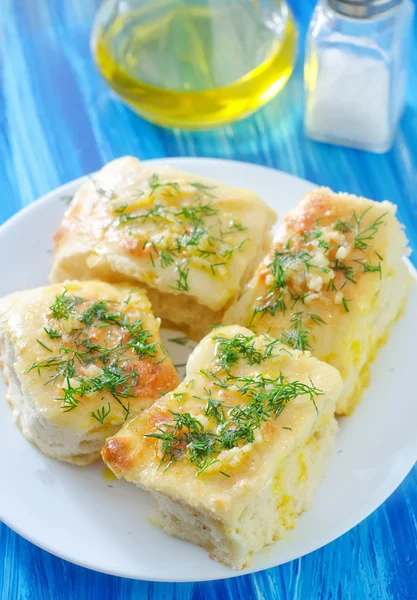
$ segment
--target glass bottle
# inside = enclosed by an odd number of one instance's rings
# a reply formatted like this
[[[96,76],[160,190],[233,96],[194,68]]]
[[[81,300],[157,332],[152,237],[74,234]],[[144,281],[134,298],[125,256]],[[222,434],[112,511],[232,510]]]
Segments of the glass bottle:
[[[92,35],[92,51],[99,69],[107,82],[132,109],[149,120],[162,125],[196,129],[211,127],[246,116],[267,102],[284,86],[292,71],[296,52],[296,29],[287,5],[283,0],[105,0],[97,14]]]
[[[413,6],[411,0],[320,0],[312,17],[307,36],[305,66],[305,89],[306,93],[305,124],[306,135],[315,140],[382,153],[391,147],[399,119],[403,113],[410,47]]]

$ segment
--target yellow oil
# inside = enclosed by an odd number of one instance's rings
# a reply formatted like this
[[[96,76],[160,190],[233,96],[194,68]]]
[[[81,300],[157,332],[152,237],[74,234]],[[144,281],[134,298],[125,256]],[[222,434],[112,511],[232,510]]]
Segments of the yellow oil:
[[[104,467],[102,474],[104,480],[108,482],[112,482],[116,480],[117,480],[117,478],[113,472],[106,466],[107,467]]]
[[[119,15],[104,26],[99,24],[95,28],[92,39],[93,52],[99,69],[107,82],[132,109],[149,120],[163,126],[193,129],[209,128],[241,118],[251,113],[274,97],[286,83],[292,71],[296,52],[296,30],[289,11],[280,37],[253,16],[253,8],[240,0],[214,3],[206,5],[168,0],[154,0],[137,11]]]

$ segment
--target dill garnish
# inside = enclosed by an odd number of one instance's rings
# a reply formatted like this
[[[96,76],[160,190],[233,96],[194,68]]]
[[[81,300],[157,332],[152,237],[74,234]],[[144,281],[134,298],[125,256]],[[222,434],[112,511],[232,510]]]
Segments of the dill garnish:
[[[326,235],[325,227],[319,227],[319,219],[316,220],[314,228],[301,232],[274,248],[272,258],[265,265],[265,290],[263,295],[257,298],[250,317],[248,327],[255,325],[257,320],[267,315],[274,317],[284,316],[289,311],[290,326],[282,331],[280,341],[296,349],[305,350],[311,348],[309,328],[309,320],[316,325],[326,324],[320,316],[308,312],[308,296],[313,294],[320,302],[318,294],[328,292],[331,299],[336,302],[336,296],[332,295],[341,291],[351,284],[357,284],[360,273],[378,273],[381,280],[383,257],[373,248],[371,243],[384,223],[385,213],[372,220],[369,226],[365,226],[364,219],[370,217],[371,205],[358,216],[354,210],[346,220],[338,219],[327,228],[345,235],[343,241],[331,231]],[[311,287],[312,276],[321,276],[321,281],[319,290]],[[341,303],[344,312],[349,312],[348,299],[344,298]],[[378,263],[372,257],[372,253],[377,254]],[[352,251],[356,251],[352,258],[347,255]],[[314,284],[319,279],[313,277]],[[338,252],[341,247],[345,252]]]
[[[318,242],[318,248],[321,248],[327,251],[330,249],[330,245],[327,241],[323,239],[319,239]]]
[[[44,327],[44,331],[46,332],[50,339],[57,339],[62,337],[62,332],[58,331],[58,330],[51,327],[47,328],[48,327]]]
[[[365,272],[375,272],[379,273],[379,277],[381,280],[382,276],[382,271],[381,264],[379,261],[377,265],[371,265],[369,259],[362,262],[360,262],[362,269]]]
[[[317,227],[315,229],[308,231],[304,232],[303,235],[304,242],[308,242],[319,238],[323,235],[323,230]]]
[[[331,290],[332,291],[337,291],[337,288],[334,281],[334,278],[331,278],[328,283],[327,287],[327,291]]]
[[[337,231],[344,233],[348,233],[351,231],[352,227],[351,223],[348,221],[343,221],[339,219],[335,221],[334,228]]]
[[[164,269],[174,262],[174,255],[172,251],[173,250],[166,249],[162,249],[159,254],[161,267]]]
[[[369,242],[373,240],[378,231],[380,226],[384,223],[384,218],[387,213],[384,213],[375,219],[371,224],[371,225],[363,229],[361,229],[362,222],[363,218],[373,207],[370,207],[364,211],[360,217],[357,217],[355,212],[353,212],[353,218],[355,222],[356,226],[356,232],[354,240],[354,248],[357,249],[364,250],[369,248]]]
[[[88,327],[92,325],[92,324],[96,319],[102,321],[108,318],[109,312],[109,301],[96,301],[91,304],[86,310],[82,312],[79,318],[79,321],[84,324]]]
[[[41,340],[38,339],[36,340],[38,344],[39,344],[49,352],[52,352],[52,350],[44,344]]]
[[[209,186],[199,182],[193,182],[189,185],[199,191],[208,196],[214,197],[210,190],[214,190],[216,186]]]
[[[107,411],[104,406],[94,412],[92,412],[92,417],[97,420],[100,424],[103,424],[106,417],[110,414],[111,410],[111,406],[109,401]]]
[[[343,289],[347,283],[349,281],[356,284],[355,278],[356,274],[355,269],[350,265],[338,259],[337,258],[332,266],[334,271],[338,271],[342,272],[345,280],[340,289]]]
[[[310,379],[310,385],[297,381],[290,381],[280,373],[276,378],[257,373],[246,377],[233,373],[233,368],[239,360],[244,360],[248,366],[268,360],[262,348],[255,351],[258,353],[254,359],[254,336],[249,336],[246,343],[239,334],[231,338],[213,338],[217,341],[214,358],[215,370],[201,371],[211,385],[223,389],[233,388],[241,401],[245,399],[245,403],[230,405],[226,404],[212,394],[210,389],[206,388],[207,398],[193,397],[201,401],[204,415],[216,425],[205,427],[199,419],[187,412],[171,411],[172,421],[164,424],[155,432],[146,434],[145,437],[158,439],[162,455],[161,464],[167,468],[175,461],[186,459],[198,468],[197,475],[203,473],[207,468],[216,463],[220,452],[255,442],[255,433],[266,421],[278,418],[289,402],[297,397],[307,395],[318,410],[314,399],[322,393]]]
[[[238,334],[232,339],[220,336],[214,336],[213,338],[217,343],[216,353],[219,366],[228,371],[234,365],[242,359],[247,360],[249,365],[260,364],[263,359],[263,355],[255,346],[255,342],[256,336],[250,336],[248,337],[242,334]]]
[[[68,295],[68,290],[64,285],[64,290],[61,295],[57,296],[54,301],[50,308],[52,318],[59,320],[68,320],[70,317],[76,305],[83,301],[83,300],[72,295]]]
[[[186,260],[176,266],[176,270],[178,274],[178,277],[176,281],[176,287],[170,286],[180,291],[189,291],[188,276],[189,271],[188,266],[188,261]]]
[[[86,395],[107,392],[119,403],[125,414],[125,419],[130,413],[130,405],[129,398],[134,397],[134,388],[138,380],[138,375],[131,361],[140,358],[156,358],[158,342],[152,341],[152,334],[144,326],[143,319],[129,319],[128,315],[118,310],[117,303],[109,300],[88,301],[72,295],[65,286],[62,294],[56,296],[48,315],[49,325],[43,329],[49,338],[60,340],[65,333],[65,343],[60,342],[58,354],[33,363],[28,371],[36,370],[40,376],[44,370],[48,375],[47,385],[61,379],[62,396],[56,399],[61,401],[61,408],[65,413],[76,409]],[[104,406],[91,413],[92,417],[102,424],[111,412],[110,402],[108,408]],[[109,329],[102,344],[95,342],[97,332],[104,328]],[[97,368],[91,376],[86,376],[86,371],[92,363]],[[41,340],[36,341],[50,353],[54,352]],[[65,323],[71,318],[71,328]],[[73,325],[73,321],[78,322],[77,326]]]
[[[163,182],[155,172],[148,180],[148,187],[132,194],[133,205],[126,202],[113,206],[113,213],[118,227],[128,227],[129,233],[135,236],[136,232],[143,243],[142,248],[148,250],[149,260],[154,268],[159,263],[164,270],[173,265],[173,278],[178,273],[173,289],[189,293],[188,276],[191,261],[197,261],[199,268],[203,260],[205,268],[209,269],[214,276],[220,276],[219,268],[228,264],[235,252],[242,252],[246,240],[240,234],[247,230],[239,221],[230,220],[226,226],[222,224],[220,211],[213,202],[215,198],[215,187],[198,182],[190,182],[186,191],[186,201],[182,204],[180,183],[175,181]],[[147,193],[154,203],[150,207],[144,208],[135,206],[135,200]],[[142,226],[152,222],[152,231],[143,231]],[[196,192],[190,197],[190,188]]]
[[[225,411],[221,401],[219,400],[215,400],[212,398],[208,398],[207,403],[204,410],[205,415],[209,418],[211,418],[218,424],[224,423],[226,419]]]
[[[348,302],[346,298],[344,296],[342,299],[342,302],[345,312],[350,312],[348,306],[347,302]]]
[[[330,271],[328,268],[316,265],[312,263],[313,255],[305,249],[293,251],[286,249],[282,251],[275,250],[271,262],[266,265],[270,272],[272,277],[272,281],[263,297],[261,299],[261,303],[253,309],[250,325],[254,322],[255,318],[259,315],[269,314],[274,317],[277,312],[285,313],[287,309],[286,297],[292,300],[291,310],[300,299],[303,304],[305,298],[310,292],[298,294],[293,293],[289,287],[292,275],[299,270],[300,264],[305,272],[309,272],[313,269],[326,273]],[[315,239],[318,237],[316,232]]]
[[[322,392],[310,380],[310,384],[289,380],[281,373],[276,377],[261,373],[242,375],[240,371],[234,372],[242,360],[246,366],[268,362],[272,356],[271,348],[280,342],[265,336],[260,345],[259,338],[237,334],[231,338],[224,336],[212,336],[215,343],[212,369],[203,370],[199,373],[207,379],[207,385],[204,389],[205,397],[193,396],[199,402],[202,411],[209,423],[205,425],[185,408],[184,412],[170,411],[173,419],[161,425],[156,431],[145,434],[146,437],[158,440],[162,454],[161,465],[168,469],[174,461],[186,459],[196,467],[198,476],[217,461],[219,453],[255,442],[256,432],[266,421],[278,418],[288,404],[294,399],[300,396],[307,396],[312,402],[317,412],[315,400]],[[216,390],[233,390],[235,402],[229,403],[224,401],[216,394]],[[180,394],[182,399],[184,393],[172,394],[175,399]]]
[[[296,350],[304,351],[311,348],[309,341],[309,330],[303,327],[303,319],[304,313],[302,311],[292,314],[290,321],[291,328],[283,331],[279,338],[281,342]]]
[[[319,315],[308,312],[308,316],[315,324],[320,325],[327,324]]]
[[[152,195],[158,188],[166,188],[164,191],[170,195],[172,195],[174,191],[178,191],[179,187],[179,184],[175,182],[167,182],[161,183],[158,175],[154,172],[148,180],[148,184],[151,190]]]
[[[274,280],[273,284],[275,288],[280,289],[284,288],[286,284],[285,281],[285,273],[283,267],[281,263],[281,253],[275,251],[274,257],[270,265],[271,273]]]

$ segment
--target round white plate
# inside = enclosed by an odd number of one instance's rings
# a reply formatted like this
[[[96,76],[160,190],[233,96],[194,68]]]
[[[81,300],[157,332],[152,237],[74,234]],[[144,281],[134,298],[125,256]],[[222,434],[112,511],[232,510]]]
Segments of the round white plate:
[[[12,421],[10,409],[5,400],[5,386],[0,383],[0,437],[3,449],[0,455],[0,468],[3,484],[0,500],[0,518],[14,530],[37,545],[65,559],[86,567],[119,576],[158,581],[198,581],[224,578],[272,567],[304,555],[334,540],[368,516],[394,491],[412,467],[416,459],[417,404],[415,398],[415,335],[417,319],[417,293],[413,285],[405,315],[394,327],[388,343],[381,350],[372,368],[372,383],[352,417],[340,420],[340,430],[330,468],[311,509],[300,518],[298,525],[286,538],[260,553],[245,571],[236,572],[211,560],[205,551],[191,544],[168,536],[147,521],[150,499],[134,486],[123,481],[107,481],[103,475],[103,465],[99,463],[88,467],[76,467],[47,458],[25,440]],[[46,284],[51,258],[52,238],[66,207],[66,203],[81,183],[81,179],[60,187],[20,212],[0,228],[0,251],[1,261],[0,296],[19,290]],[[244,163],[207,159],[170,158],[153,162],[211,177],[232,185],[251,188],[277,210],[280,216],[295,205],[303,194],[314,187],[311,183],[278,171]],[[184,363],[189,349],[171,343],[175,363]]]

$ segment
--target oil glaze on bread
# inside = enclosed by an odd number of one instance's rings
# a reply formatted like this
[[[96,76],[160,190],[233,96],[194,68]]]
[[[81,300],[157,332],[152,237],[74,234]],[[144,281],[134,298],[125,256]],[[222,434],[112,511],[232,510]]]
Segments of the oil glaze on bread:
[[[199,341],[214,323],[219,323],[224,312],[250,277],[270,244],[270,232],[276,218],[275,212],[251,191],[235,188],[191,174],[183,173],[167,167],[143,163],[133,157],[124,157],[109,163],[78,190],[55,236],[55,246],[51,281],[98,278],[109,281],[133,280],[146,288],[155,313],[167,323],[177,326]]]
[[[150,492],[156,502],[150,519],[169,534],[191,541],[205,548],[213,558],[238,570],[247,565],[253,553],[281,537],[296,524],[298,515],[309,507],[325,471],[337,429],[333,411],[342,387],[340,375],[334,368],[302,352],[291,350],[266,335],[256,336],[245,327],[232,326],[217,329],[203,339],[189,358],[186,378],[177,389],[163,396],[149,409],[127,422],[116,435],[108,439],[102,451],[103,459],[115,474]]]
[[[106,437],[115,433],[127,418],[150,406],[155,399],[178,384],[178,374],[160,344],[158,320],[154,318],[145,292],[132,285],[112,285],[95,281],[68,282],[13,294],[0,300],[0,362],[8,387],[7,398],[12,408],[15,421],[25,436],[47,455],[61,460],[78,464],[86,464],[98,458]]]
[[[337,368],[344,379],[344,389],[337,405],[337,414],[349,414],[354,409],[369,378],[369,365],[404,306],[409,282],[409,273],[403,258],[409,254],[405,234],[395,215],[395,206],[386,201],[380,203],[345,193],[336,194],[325,187],[307,194],[299,205],[285,217],[269,252],[246,287],[242,297],[225,313],[224,324],[237,323],[250,327],[256,332],[266,331],[294,348],[311,350],[313,355]]]

